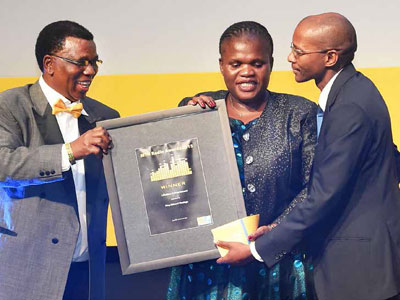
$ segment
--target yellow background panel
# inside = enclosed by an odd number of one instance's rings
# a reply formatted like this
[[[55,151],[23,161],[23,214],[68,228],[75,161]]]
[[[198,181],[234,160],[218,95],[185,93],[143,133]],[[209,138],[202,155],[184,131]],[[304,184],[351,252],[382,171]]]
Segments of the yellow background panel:
[[[126,116],[175,107],[183,97],[190,96],[202,91],[220,90],[225,88],[222,76],[218,73],[184,73],[180,74],[153,74],[131,75],[101,75],[97,76],[91,87],[88,95],[118,110],[122,116]],[[382,94],[390,111],[395,144],[400,144],[400,108],[399,93],[396,87],[400,79],[400,67],[393,67],[389,68],[376,68],[360,69],[360,71],[370,78],[376,85]],[[314,101],[318,99],[319,91],[312,82],[297,84],[291,71],[273,71],[269,87],[273,91],[300,95]],[[37,78],[33,77],[19,77],[17,78],[0,78],[0,92],[10,88],[34,82]],[[107,245],[116,245],[115,237],[111,218],[109,213],[109,221],[107,241]]]

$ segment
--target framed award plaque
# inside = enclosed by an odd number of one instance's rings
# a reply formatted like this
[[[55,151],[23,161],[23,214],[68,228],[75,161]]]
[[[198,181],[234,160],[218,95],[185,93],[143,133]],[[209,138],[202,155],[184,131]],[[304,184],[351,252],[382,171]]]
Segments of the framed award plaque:
[[[211,229],[246,216],[242,192],[224,100],[219,100],[215,109],[188,106],[117,119],[98,122],[97,126],[104,126],[112,137],[114,146],[109,155],[103,157],[104,168],[121,265],[123,275],[217,258],[219,254],[214,244]]]

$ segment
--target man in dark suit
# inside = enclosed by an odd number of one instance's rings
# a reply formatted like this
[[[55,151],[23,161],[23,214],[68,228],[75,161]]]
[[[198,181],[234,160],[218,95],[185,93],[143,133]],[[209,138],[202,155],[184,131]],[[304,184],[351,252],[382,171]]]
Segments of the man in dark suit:
[[[95,126],[96,121],[119,117],[117,111],[85,96],[100,64],[92,34],[79,24],[68,21],[59,21],[46,26],[39,34],[36,45],[36,56],[42,75],[38,82],[0,93],[0,300],[104,299],[105,289],[105,250],[106,220],[108,200],[101,157],[108,152],[112,141],[105,129]]]
[[[288,58],[298,83],[313,80],[321,91],[319,104],[323,112],[318,140],[310,183],[309,196],[305,201],[299,204],[278,225],[260,228],[252,238],[257,240],[250,246],[222,242],[216,243],[231,250],[226,257],[219,259],[220,263],[246,263],[253,256],[271,266],[278,262],[302,240],[307,239],[310,244],[310,254],[313,260],[315,287],[319,300],[364,300],[397,299],[400,292],[400,199],[395,156],[397,152],[393,146],[390,119],[386,106],[379,92],[371,81],[356,70],[351,62],[357,48],[356,33],[351,23],[340,14],[326,13],[305,18],[298,24],[293,35],[292,50]]]

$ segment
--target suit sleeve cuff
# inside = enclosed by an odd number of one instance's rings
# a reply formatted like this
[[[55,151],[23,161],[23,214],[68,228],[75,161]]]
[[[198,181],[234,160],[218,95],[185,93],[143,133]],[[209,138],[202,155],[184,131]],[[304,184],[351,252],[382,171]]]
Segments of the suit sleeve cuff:
[[[251,241],[250,244],[250,249],[251,253],[255,259],[259,261],[260,262],[264,262],[260,255],[258,253],[255,246],[255,242],[253,241]]]

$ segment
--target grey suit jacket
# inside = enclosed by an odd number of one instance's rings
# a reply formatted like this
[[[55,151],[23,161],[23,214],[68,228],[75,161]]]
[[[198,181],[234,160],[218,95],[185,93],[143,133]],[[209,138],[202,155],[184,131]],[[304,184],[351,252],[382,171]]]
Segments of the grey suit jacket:
[[[353,65],[348,65],[336,78],[329,95],[314,160],[310,183],[309,195],[305,201],[296,206],[288,216],[273,230],[256,241],[256,249],[269,266],[277,262],[304,238],[308,238],[313,257],[315,285],[319,300],[368,300],[387,299],[400,293],[400,197],[390,120],[386,106],[379,92],[370,80],[354,69]]]
[[[55,117],[51,113],[51,109],[38,83],[9,90],[0,94],[0,254],[0,299],[14,300],[51,300],[62,299],[65,285],[80,226],[77,214],[77,206],[74,184],[71,171],[63,173],[61,169],[61,147],[64,142]],[[91,156],[85,159],[85,169],[87,200],[87,211],[91,284],[90,294],[92,299],[104,299],[105,243],[106,217],[108,200],[101,160]],[[79,117],[79,128],[82,133],[95,127],[95,121],[119,117],[118,112],[90,98],[85,98],[81,102],[90,117]]]

